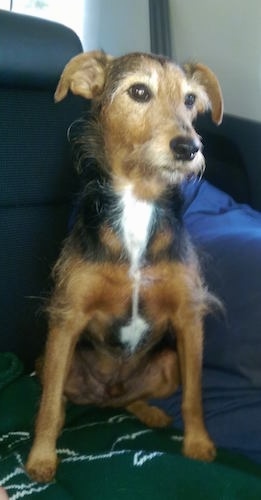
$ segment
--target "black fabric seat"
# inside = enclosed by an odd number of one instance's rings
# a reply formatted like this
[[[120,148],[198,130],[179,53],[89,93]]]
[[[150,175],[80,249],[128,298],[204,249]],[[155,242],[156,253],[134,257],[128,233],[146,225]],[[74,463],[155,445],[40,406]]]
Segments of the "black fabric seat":
[[[1,296],[0,317],[0,351],[14,351],[25,363],[27,368],[31,368],[35,357],[40,350],[45,330],[44,315],[41,311],[48,288],[51,267],[58,254],[62,240],[66,234],[72,193],[77,189],[75,175],[71,164],[70,149],[66,134],[68,126],[82,114],[83,103],[81,99],[71,96],[58,106],[54,104],[53,95],[60,75],[64,66],[72,56],[82,51],[80,40],[71,30],[59,24],[23,15],[0,11],[0,228],[1,239],[0,254],[0,292]]]

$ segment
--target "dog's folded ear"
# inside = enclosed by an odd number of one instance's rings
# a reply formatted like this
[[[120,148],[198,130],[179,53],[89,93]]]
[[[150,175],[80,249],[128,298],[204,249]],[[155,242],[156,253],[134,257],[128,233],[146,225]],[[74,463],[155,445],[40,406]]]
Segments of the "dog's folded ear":
[[[65,67],[58,84],[54,97],[56,102],[58,102],[65,98],[69,90],[74,94],[79,95],[87,99],[91,99],[98,96],[102,92],[105,80],[105,75],[107,66],[112,57],[101,51],[93,51],[80,54],[71,59]]]
[[[189,78],[202,86],[206,92],[210,102],[212,115],[212,120],[218,125],[222,122],[223,114],[223,100],[221,88],[217,78],[211,69],[203,64],[199,63],[188,63],[183,66],[184,71]]]

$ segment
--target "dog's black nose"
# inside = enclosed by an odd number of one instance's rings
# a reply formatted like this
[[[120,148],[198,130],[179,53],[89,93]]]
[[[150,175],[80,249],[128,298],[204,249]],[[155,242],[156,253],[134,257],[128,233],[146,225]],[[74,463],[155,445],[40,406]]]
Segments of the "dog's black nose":
[[[189,161],[193,160],[199,150],[199,146],[194,139],[186,137],[187,136],[177,136],[170,141],[170,147],[173,152],[174,153],[177,160],[185,161]]]

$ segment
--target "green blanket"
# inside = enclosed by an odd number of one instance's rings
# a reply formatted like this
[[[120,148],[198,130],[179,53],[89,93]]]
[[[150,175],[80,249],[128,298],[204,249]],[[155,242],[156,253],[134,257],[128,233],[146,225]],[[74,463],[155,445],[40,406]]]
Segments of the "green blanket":
[[[40,395],[40,386],[34,376],[23,375],[21,363],[11,354],[0,354],[0,406],[1,410],[0,429],[0,485],[6,489],[10,499],[15,500],[22,498],[52,499],[113,500],[135,500],[141,498],[145,500],[185,500],[189,499],[198,500],[261,500],[261,473],[259,467],[240,457],[235,457],[219,449],[217,460],[211,464],[202,463],[184,458],[181,453],[182,436],[172,428],[164,430],[152,430],[145,427],[132,416],[123,411],[99,410],[93,408],[68,406],[66,425],[57,443],[60,460],[56,480],[50,484],[38,484],[30,481],[25,472],[23,466],[30,447],[34,420]]]

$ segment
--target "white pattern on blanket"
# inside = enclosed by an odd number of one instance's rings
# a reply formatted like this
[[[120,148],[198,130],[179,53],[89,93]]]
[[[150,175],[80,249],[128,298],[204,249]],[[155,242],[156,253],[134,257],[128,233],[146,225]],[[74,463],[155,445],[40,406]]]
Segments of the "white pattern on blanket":
[[[13,471],[3,477],[0,476],[0,485],[5,488],[9,496],[9,500],[18,500],[18,499],[41,493],[52,486],[54,482],[47,484],[40,484],[30,481],[30,479],[26,474],[23,465],[23,459],[20,453],[13,451],[21,443],[25,444],[26,441],[30,441],[31,437],[29,432],[19,431],[3,434],[0,438],[0,443],[5,443],[11,452],[9,456],[4,458],[0,456],[0,464],[11,458],[12,462]],[[107,452],[84,454],[80,453],[73,449],[69,448],[58,448],[58,454],[60,458],[60,464],[68,464],[76,462],[94,461],[101,460],[109,460],[118,455],[129,455],[133,467],[141,467],[148,461],[161,457],[165,453],[154,451],[155,452],[136,451],[128,448],[128,442],[132,441],[144,434],[152,433],[152,429],[146,429],[141,431],[119,435],[116,440],[112,443],[111,449]],[[73,427],[64,428],[62,434],[80,431],[85,428],[99,426],[109,426],[113,424],[120,424],[126,420],[135,420],[134,416],[123,414],[119,414],[104,420],[91,422]],[[124,449],[115,450],[115,447],[125,441]],[[14,460],[17,466],[13,466]]]

